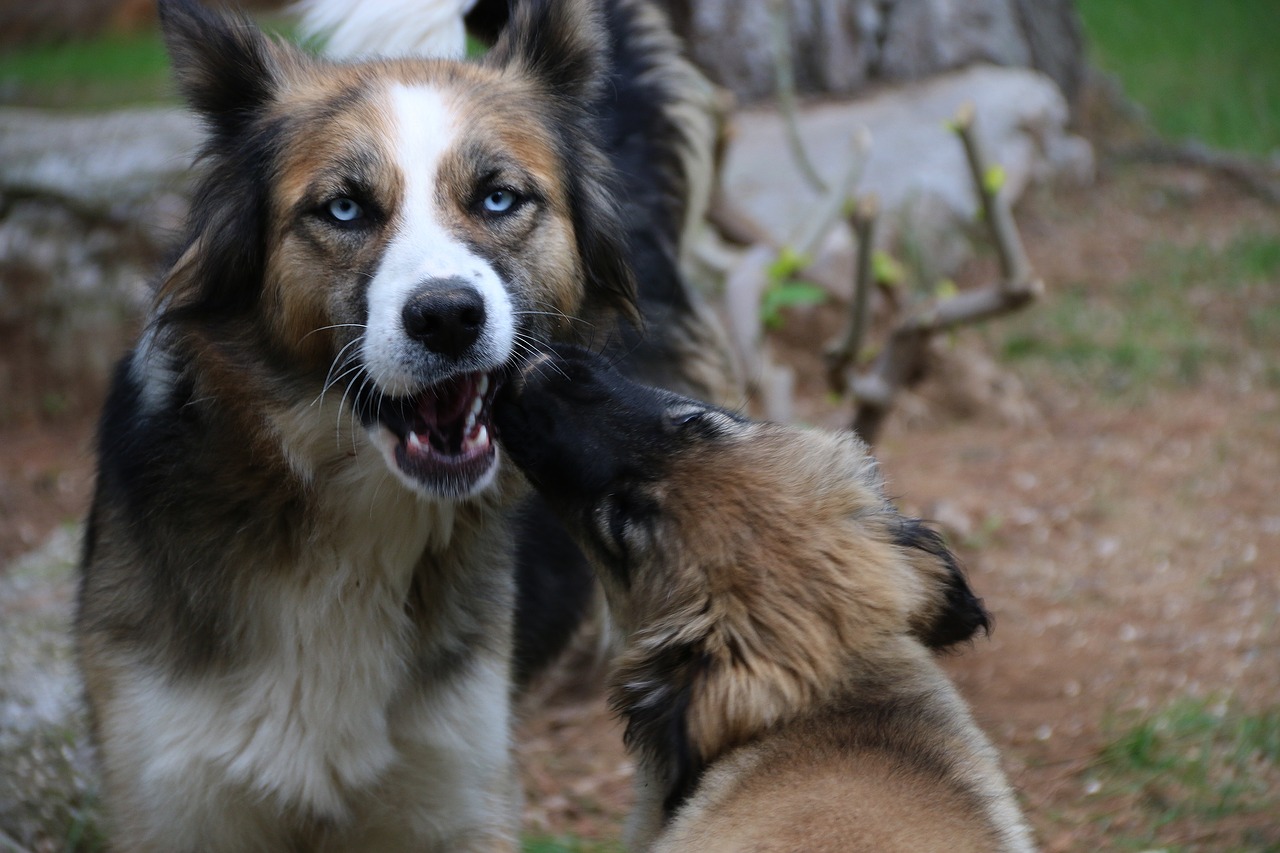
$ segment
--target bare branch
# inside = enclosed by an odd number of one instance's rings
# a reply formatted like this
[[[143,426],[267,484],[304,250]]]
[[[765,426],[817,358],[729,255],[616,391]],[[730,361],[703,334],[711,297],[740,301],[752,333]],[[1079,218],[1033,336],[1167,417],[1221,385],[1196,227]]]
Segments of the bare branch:
[[[753,246],[740,255],[735,266],[729,272],[725,279],[724,294],[728,325],[748,385],[758,388],[763,375],[764,356],[763,351],[764,334],[761,325],[761,301],[769,280],[768,270],[778,251],[765,242]]]
[[[770,235],[762,226],[728,199],[723,190],[717,187],[713,193],[706,218],[724,239],[740,247],[746,247],[760,243],[767,243],[771,241]]]
[[[783,424],[794,420],[795,374],[791,369],[774,361],[767,351],[763,355],[760,389],[765,419]]]
[[[1116,157],[1185,166],[1216,172],[1231,180],[1256,197],[1271,205],[1280,205],[1280,170],[1266,162],[1216,150],[1198,142],[1172,143],[1158,139],[1149,139],[1139,144],[1114,152]]]
[[[874,283],[872,259],[874,248],[874,232],[879,206],[878,198],[872,194],[862,198],[854,205],[849,217],[849,224],[854,234],[857,257],[853,295],[850,312],[850,322],[844,340],[828,354],[828,382],[833,391],[843,394],[849,381],[844,376],[850,365],[855,364],[862,347],[869,321],[869,294]]]
[[[1021,308],[1039,296],[1043,290],[1042,283],[1037,280],[1011,289],[1000,286],[991,286],[961,293],[943,300],[932,300],[899,326],[899,330],[935,333],[1009,313]]]
[[[865,170],[871,143],[871,133],[864,127],[860,127],[852,136],[850,142],[850,155],[845,169],[835,187],[826,193],[797,233],[794,243],[795,250],[802,256],[812,256],[816,254],[837,222],[849,215],[853,193]]]
[[[786,131],[787,140],[794,159],[805,181],[818,193],[825,194],[829,189],[812,164],[799,133],[789,19],[789,9],[785,0],[768,0],[774,53],[776,95]]]
[[[899,390],[914,383],[923,368],[927,345],[932,336],[931,331],[900,326],[893,333],[868,373],[853,377],[850,388],[857,403],[852,429],[869,444],[874,443]]]
[[[1003,181],[993,181],[974,129],[975,111],[972,103],[966,103],[961,107],[952,123],[953,129],[962,142],[973,181],[992,240],[998,255],[1004,286],[1015,287],[1028,279],[1031,269],[1009,206],[1000,191]]]
[[[962,144],[991,239],[998,253],[1001,270],[1000,282],[947,298],[927,300],[896,325],[879,355],[865,374],[849,375],[848,366],[857,353],[849,354],[850,341],[860,346],[860,333],[852,327],[845,345],[833,356],[828,377],[834,388],[840,389],[843,381],[857,402],[853,428],[868,444],[875,441],[898,391],[918,380],[923,372],[929,342],[937,333],[1018,310],[1036,298],[1043,291],[1043,284],[1034,276],[1009,206],[1000,192],[1002,182],[991,173],[975,136],[973,106],[964,105],[952,124]],[[853,311],[856,323],[866,321],[858,304],[862,284],[858,284]],[[871,251],[869,235],[859,237],[859,253]]]

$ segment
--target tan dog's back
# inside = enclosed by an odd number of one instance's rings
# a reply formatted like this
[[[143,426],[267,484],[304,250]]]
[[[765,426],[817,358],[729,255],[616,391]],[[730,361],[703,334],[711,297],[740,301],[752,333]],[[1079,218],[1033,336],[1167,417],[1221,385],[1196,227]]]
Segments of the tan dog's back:
[[[884,703],[853,693],[835,700],[831,709],[800,719],[731,752],[707,769],[696,793],[652,846],[655,851],[714,853],[749,850],[764,853],[842,851],[983,853],[1024,847],[1010,841],[1019,819],[1009,797],[990,746],[973,725],[964,706],[932,661],[924,660],[916,699]]]
[[[860,757],[862,774],[851,776],[844,764],[787,768],[756,764],[755,772],[735,780],[733,793],[720,802],[713,798],[698,804],[697,820],[684,822],[678,818],[653,849],[657,851],[700,851],[710,853],[751,850],[762,853],[811,851],[880,851],[884,853],[917,853],[929,850],[948,850],[954,853],[987,853],[999,847],[995,834],[973,823],[971,805],[960,797],[938,798],[929,779],[900,776],[893,765],[872,755]],[[714,777],[703,783],[714,787]]]

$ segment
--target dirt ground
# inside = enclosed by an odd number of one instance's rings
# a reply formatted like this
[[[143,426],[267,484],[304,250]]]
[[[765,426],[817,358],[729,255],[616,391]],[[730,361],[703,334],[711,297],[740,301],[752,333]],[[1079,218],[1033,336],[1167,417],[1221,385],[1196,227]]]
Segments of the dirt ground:
[[[942,405],[909,405],[887,425],[878,455],[904,510],[941,521],[966,561],[973,584],[996,616],[994,632],[945,660],[980,722],[1002,750],[1007,770],[1047,851],[1107,849],[1149,831],[1153,791],[1110,787],[1100,775],[1099,752],[1129,713],[1152,713],[1186,697],[1205,699],[1246,715],[1280,708],[1280,417],[1280,340],[1248,353],[1242,337],[1238,357],[1213,366],[1194,382],[1166,384],[1122,397],[1097,394],[1048,367],[1003,367],[1020,391],[1019,415],[954,416]],[[1280,213],[1200,173],[1135,166],[1086,190],[1044,191],[1018,213],[1029,253],[1047,283],[1079,282],[1102,298],[1141,267],[1152,244],[1221,244],[1242,231],[1280,235]],[[598,696],[567,700],[539,696],[529,707],[519,744],[527,791],[527,824],[532,834],[615,840],[629,800],[629,763],[620,745],[619,730]],[[91,482],[91,423],[13,426],[0,432],[0,564],[41,542],[55,525],[83,515]],[[1246,812],[1210,823],[1180,817],[1159,828],[1160,845],[1199,850],[1280,849],[1280,817]],[[825,398],[816,360],[782,336],[778,351],[801,372],[801,412],[808,421],[839,426],[848,413]],[[836,321],[820,315],[796,321],[791,334],[801,338]],[[963,275],[961,285],[989,274],[989,261],[976,261]],[[966,332],[961,343],[989,348],[989,338]],[[1208,313],[1244,310],[1215,301],[1203,309]]]

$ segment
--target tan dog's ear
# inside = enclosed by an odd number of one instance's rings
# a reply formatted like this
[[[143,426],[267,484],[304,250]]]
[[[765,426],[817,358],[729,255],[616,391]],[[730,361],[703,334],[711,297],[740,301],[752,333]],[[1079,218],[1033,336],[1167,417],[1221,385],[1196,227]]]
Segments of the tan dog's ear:
[[[901,548],[910,564],[916,571],[925,594],[925,606],[911,616],[911,631],[927,646],[933,649],[943,649],[954,644],[972,639],[980,628],[985,634],[990,631],[991,618],[981,599],[974,594],[955,556],[946,546],[941,536],[918,519],[902,518],[895,534],[895,544]]]

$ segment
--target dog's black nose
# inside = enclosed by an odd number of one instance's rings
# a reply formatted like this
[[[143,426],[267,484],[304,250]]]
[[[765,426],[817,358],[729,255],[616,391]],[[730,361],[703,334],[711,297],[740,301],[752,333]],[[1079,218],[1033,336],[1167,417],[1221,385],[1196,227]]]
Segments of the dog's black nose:
[[[459,279],[446,279],[427,282],[415,292],[403,308],[402,319],[407,334],[434,352],[451,357],[459,357],[477,340],[486,320],[484,299],[480,293]]]

